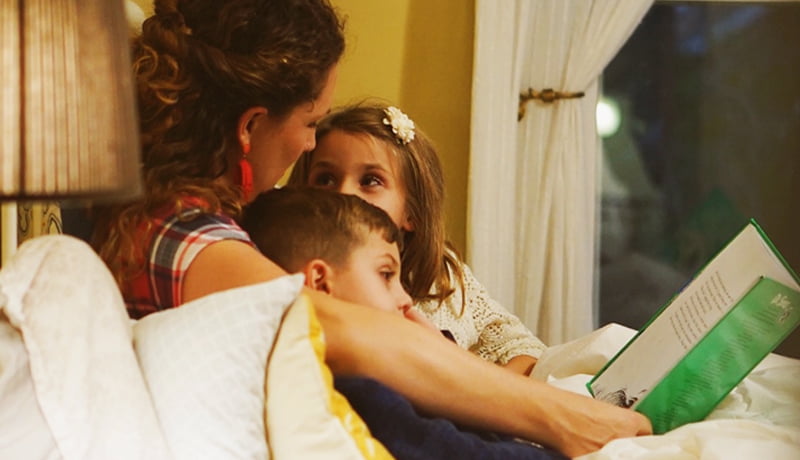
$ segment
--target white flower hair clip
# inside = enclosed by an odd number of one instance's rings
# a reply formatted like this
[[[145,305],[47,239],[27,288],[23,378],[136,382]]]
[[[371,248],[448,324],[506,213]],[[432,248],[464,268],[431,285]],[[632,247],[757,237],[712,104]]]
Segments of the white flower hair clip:
[[[390,126],[397,139],[398,143],[407,144],[415,138],[415,124],[406,114],[396,107],[390,106],[385,109],[384,112],[387,117],[383,119],[383,123]]]

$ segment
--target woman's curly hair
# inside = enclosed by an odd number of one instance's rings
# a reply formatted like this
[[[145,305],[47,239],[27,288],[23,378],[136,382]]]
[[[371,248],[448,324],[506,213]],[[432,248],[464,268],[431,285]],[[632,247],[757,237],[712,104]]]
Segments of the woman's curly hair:
[[[235,218],[241,213],[241,189],[222,179],[241,154],[236,135],[237,120],[249,107],[264,106],[274,118],[286,116],[297,106],[314,100],[324,88],[330,69],[339,61],[344,49],[343,24],[327,0],[155,0],[154,14],[143,23],[141,35],[134,38],[132,46],[133,66],[137,91],[142,151],[142,167],[145,195],[136,202],[96,209],[95,246],[119,281],[142,269],[142,249],[135,244],[155,210],[171,205],[178,206],[183,195],[198,197],[208,205],[207,212],[222,212]]]

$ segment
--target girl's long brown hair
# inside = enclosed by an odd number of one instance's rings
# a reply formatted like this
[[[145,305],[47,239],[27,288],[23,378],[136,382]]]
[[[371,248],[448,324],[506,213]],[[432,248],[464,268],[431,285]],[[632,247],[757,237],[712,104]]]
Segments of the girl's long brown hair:
[[[182,195],[197,197],[207,204],[206,212],[221,212],[235,218],[241,211],[241,190],[224,179],[229,169],[242,155],[236,136],[237,120],[246,109],[256,106],[267,107],[270,116],[283,117],[300,104],[315,100],[323,88],[330,70],[340,58],[344,48],[343,25],[327,0],[155,0],[154,15],[143,23],[141,35],[135,38],[132,45],[133,65],[137,90],[142,148],[142,170],[146,193],[139,201],[93,210],[97,219],[94,244],[119,281],[142,270],[144,250],[140,242],[154,212],[164,206],[179,206]]]
[[[402,266],[401,281],[415,302],[431,300],[443,301],[454,292],[454,279],[463,287],[463,273],[454,248],[446,239],[444,216],[444,179],[441,164],[433,144],[423,131],[415,129],[415,139],[406,144],[399,143],[389,127],[383,123],[388,105],[377,101],[365,101],[358,104],[337,109],[321,121],[317,130],[317,144],[331,131],[340,131],[352,134],[368,135],[384,143],[395,152],[400,168],[400,180],[405,185],[406,199],[406,211],[415,231],[406,232],[403,239],[401,259]],[[310,168],[314,155],[313,151],[301,156],[295,165],[288,180],[289,185],[308,185]]]

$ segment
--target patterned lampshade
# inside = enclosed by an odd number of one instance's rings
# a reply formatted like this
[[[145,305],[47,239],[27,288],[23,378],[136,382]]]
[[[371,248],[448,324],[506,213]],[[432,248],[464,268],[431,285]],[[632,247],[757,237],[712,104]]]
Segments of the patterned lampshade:
[[[0,0],[0,127],[0,199],[29,200],[76,198],[105,201],[129,199],[141,193],[140,152],[133,83],[130,61],[128,28],[122,0]]]

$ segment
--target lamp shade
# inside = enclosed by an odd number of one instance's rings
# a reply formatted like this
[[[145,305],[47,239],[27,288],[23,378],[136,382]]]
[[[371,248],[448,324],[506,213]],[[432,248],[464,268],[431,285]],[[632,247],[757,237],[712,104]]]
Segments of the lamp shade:
[[[139,140],[129,48],[128,28],[122,0],[0,0],[0,112],[2,131],[0,139],[0,199],[49,199],[84,198],[104,201],[131,198],[141,193]]]

